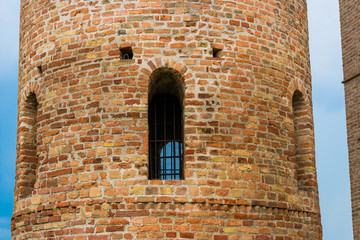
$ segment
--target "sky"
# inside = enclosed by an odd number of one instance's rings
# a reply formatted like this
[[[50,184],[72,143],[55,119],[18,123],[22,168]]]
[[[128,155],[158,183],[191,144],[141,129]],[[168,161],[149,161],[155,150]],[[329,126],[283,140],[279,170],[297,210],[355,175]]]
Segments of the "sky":
[[[338,10],[338,0],[308,0],[310,43],[313,89],[313,106],[315,126],[316,154],[320,200],[324,240],[348,240],[353,239],[352,232],[350,198],[350,189],[346,135],[344,89],[341,83],[343,77],[342,72],[340,28]],[[10,222],[13,206],[13,194],[15,174],[15,161],[17,106],[17,80],[19,8],[19,0],[0,0],[0,114],[0,240],[10,240]]]

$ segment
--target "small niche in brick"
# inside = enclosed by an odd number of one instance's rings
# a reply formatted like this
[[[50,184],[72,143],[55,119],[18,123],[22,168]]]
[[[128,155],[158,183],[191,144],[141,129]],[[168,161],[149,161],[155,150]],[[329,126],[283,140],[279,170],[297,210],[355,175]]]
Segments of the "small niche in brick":
[[[38,104],[35,93],[30,93],[27,97],[25,103],[21,106],[19,114],[19,120],[20,124],[19,129],[20,133],[17,135],[21,137],[18,139],[19,145],[17,164],[16,177],[16,187],[18,191],[20,197],[25,197],[31,194],[33,190],[36,179],[36,171],[38,163],[37,150],[37,124]]]
[[[310,191],[317,186],[313,185],[316,183],[315,168],[315,162],[313,149],[314,137],[312,134],[312,126],[311,111],[307,106],[303,94],[298,90],[294,92],[292,104],[293,110],[294,133],[295,153],[296,169],[296,173],[298,184],[298,189]]]
[[[120,48],[121,55],[121,59],[133,59],[133,54],[132,47],[123,47],[125,48]]]
[[[41,65],[37,67],[38,73],[41,75],[43,73],[42,66]]]
[[[213,57],[216,58],[220,58],[221,57],[222,49],[217,48],[213,48]]]

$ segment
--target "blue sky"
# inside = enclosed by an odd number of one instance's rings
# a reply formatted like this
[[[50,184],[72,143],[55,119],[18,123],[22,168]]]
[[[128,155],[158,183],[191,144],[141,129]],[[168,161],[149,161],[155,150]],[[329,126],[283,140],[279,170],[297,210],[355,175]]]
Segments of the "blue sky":
[[[350,196],[350,189],[346,140],[345,107],[343,86],[341,82],[343,77],[342,72],[340,41],[340,29],[338,11],[338,0],[308,0],[310,35],[310,45],[313,85],[313,97],[316,145],[316,155],[324,240],[343,240],[352,239]],[[10,221],[13,205],[13,195],[15,168],[17,92],[17,79],[19,7],[19,0],[0,0],[0,31],[1,35],[0,42],[0,113],[0,171],[0,240],[10,239]]]
[[[316,155],[321,209],[324,240],[347,240],[353,239],[352,233],[349,170],[346,137],[345,106],[344,97],[344,89],[341,83],[343,76],[342,69],[340,29],[338,9],[338,0],[308,0],[309,23],[310,37],[310,48],[312,72],[314,117],[315,123]]]

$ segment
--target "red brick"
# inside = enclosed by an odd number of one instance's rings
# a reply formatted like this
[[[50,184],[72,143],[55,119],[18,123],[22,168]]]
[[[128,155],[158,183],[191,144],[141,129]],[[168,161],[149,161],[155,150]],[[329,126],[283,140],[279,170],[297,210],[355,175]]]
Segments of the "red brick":
[[[322,234],[315,166],[315,162],[306,4],[304,0],[282,1],[134,1],[124,4],[119,1],[58,0],[55,5],[44,1],[24,1],[22,5],[19,54],[19,105],[14,212],[12,220],[13,237],[25,239],[162,239],[211,239],[222,240],[247,238],[254,239],[321,239]],[[184,144],[184,180],[149,180],[149,130],[148,107],[156,93],[168,93],[176,95],[182,109]],[[122,59],[120,50],[124,47],[132,47],[133,59]],[[221,58],[212,56],[213,48],[222,49]]]

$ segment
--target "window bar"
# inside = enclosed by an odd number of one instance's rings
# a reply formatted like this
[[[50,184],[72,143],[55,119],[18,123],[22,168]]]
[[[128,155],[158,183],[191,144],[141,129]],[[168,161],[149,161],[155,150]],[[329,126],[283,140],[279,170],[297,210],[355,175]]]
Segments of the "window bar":
[[[183,159],[184,161],[183,156],[183,140],[182,142],[183,137],[181,136],[179,136],[181,140],[179,146],[178,145],[179,157],[179,178],[183,178]],[[182,111],[179,113],[181,113],[179,117],[179,123],[180,133],[183,134],[183,133],[182,126],[183,128],[182,120],[183,122],[182,115]]]
[[[176,111],[175,100],[174,98],[172,102],[173,106],[173,109],[172,113],[173,117],[173,123],[172,123],[174,127],[173,130],[173,140],[172,138],[173,144],[172,149],[173,153],[172,158],[172,162],[174,166],[173,171],[173,177],[174,179],[178,178],[176,176],[177,165],[176,164],[176,153],[175,148],[177,143],[176,140],[176,130],[175,132],[176,126]]]
[[[162,160],[163,161],[162,178],[165,179],[166,179],[166,159],[167,155],[166,146],[166,102],[164,98],[162,98],[162,104],[164,112],[163,113],[164,118],[163,125],[163,141],[162,145],[164,150],[164,156]]]
[[[172,179],[176,179],[175,174],[176,174],[175,169],[176,171],[175,155],[174,149],[175,143],[175,141],[172,141],[171,148],[172,155],[170,161],[171,159],[171,167],[172,167],[171,169]]]
[[[172,162],[174,166],[172,169],[173,173],[173,178],[176,179],[176,167],[177,169],[176,162],[176,153],[175,149],[176,141],[176,130],[175,132],[176,126],[176,119],[175,102],[173,98],[172,102],[173,108],[173,144],[172,149],[173,153]]]
[[[156,167],[152,169],[152,178],[157,178],[157,146],[157,114],[157,99],[155,99],[155,108],[153,113],[154,115],[154,119],[155,131],[154,137],[155,142],[153,152],[154,158],[152,160],[156,162],[154,164],[153,162],[153,167]]]

